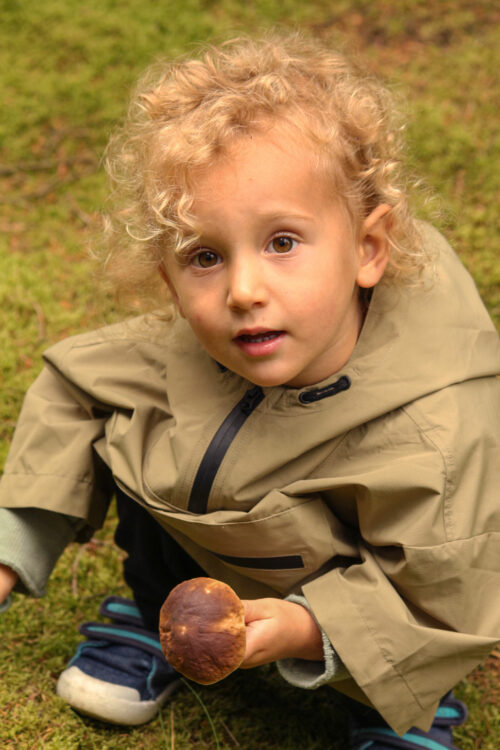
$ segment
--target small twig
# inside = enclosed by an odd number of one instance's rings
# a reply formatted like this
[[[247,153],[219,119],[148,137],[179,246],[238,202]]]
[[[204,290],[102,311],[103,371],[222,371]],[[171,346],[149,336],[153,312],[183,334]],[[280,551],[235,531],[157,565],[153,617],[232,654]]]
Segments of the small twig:
[[[63,159],[59,160],[49,159],[30,162],[23,162],[11,165],[0,165],[0,176],[5,177],[12,176],[21,173],[28,173],[46,171],[56,171],[62,167],[67,168],[82,164],[89,164],[96,165],[97,161],[94,157],[88,156],[80,156],[69,159]]]
[[[4,205],[20,205],[28,201],[40,199],[45,197],[64,185],[70,184],[78,180],[83,175],[72,175],[64,179],[55,179],[50,181],[39,188],[23,195],[19,197],[3,197],[1,201]]]
[[[228,727],[224,720],[220,719],[222,725],[228,734],[230,738],[238,748],[240,746],[240,744]]]
[[[170,745],[168,748],[168,741],[163,718],[163,711],[161,708],[159,714],[159,718],[162,735],[165,740],[165,744],[166,750],[175,750],[175,741],[174,718],[174,709],[171,703],[170,710]]]
[[[43,310],[38,302],[34,302],[33,307],[37,316],[38,330],[38,343],[46,338],[46,321],[45,316]]]
[[[92,168],[85,169],[77,173],[70,174],[63,178],[58,178],[51,180],[35,190],[30,191],[19,197],[2,197],[1,203],[8,205],[20,205],[28,201],[44,198],[58,189],[73,183],[90,174],[94,173],[97,167],[97,163],[92,161]]]
[[[84,128],[62,127],[58,128],[54,127],[50,131],[47,142],[48,150],[54,152],[59,145],[66,139],[89,139],[91,135],[91,130]]]
[[[338,23],[339,19],[339,15],[331,15],[323,21],[311,24],[311,28],[316,31],[326,30]]]
[[[80,560],[86,550],[87,545],[82,545],[78,551],[73,562],[72,569],[72,592],[74,597],[77,598],[78,594],[77,573]]]
[[[74,197],[75,196],[70,196],[69,198],[71,214],[80,220],[85,227],[93,226],[94,221],[93,217],[89,214],[81,209]]]

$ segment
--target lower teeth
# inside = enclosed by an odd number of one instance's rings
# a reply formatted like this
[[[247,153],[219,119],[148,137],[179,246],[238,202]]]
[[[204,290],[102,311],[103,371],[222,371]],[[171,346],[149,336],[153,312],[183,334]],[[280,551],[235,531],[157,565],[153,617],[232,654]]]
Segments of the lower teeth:
[[[270,335],[257,336],[251,337],[253,336],[242,336],[242,339],[247,342],[261,343],[262,342],[270,340],[276,337],[277,334],[268,334]]]

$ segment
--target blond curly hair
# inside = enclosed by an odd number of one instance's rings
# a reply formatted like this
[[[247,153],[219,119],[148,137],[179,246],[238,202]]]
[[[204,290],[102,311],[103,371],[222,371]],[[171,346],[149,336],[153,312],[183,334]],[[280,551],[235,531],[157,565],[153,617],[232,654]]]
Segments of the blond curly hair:
[[[135,90],[124,125],[112,137],[106,153],[106,168],[112,184],[111,209],[105,218],[106,268],[121,296],[145,303],[144,307],[173,311],[158,270],[166,252],[182,253],[195,238],[194,217],[190,214],[196,188],[196,170],[212,164],[237,137],[277,124],[306,138],[314,149],[336,195],[343,200],[356,229],[378,204],[392,206],[388,234],[391,251],[384,282],[412,283],[418,280],[428,259],[407,200],[408,187],[402,169],[403,140],[392,95],[380,83],[358,69],[345,55],[297,35],[269,35],[259,40],[242,38],[204,49],[198,57],[158,63],[148,69]]]

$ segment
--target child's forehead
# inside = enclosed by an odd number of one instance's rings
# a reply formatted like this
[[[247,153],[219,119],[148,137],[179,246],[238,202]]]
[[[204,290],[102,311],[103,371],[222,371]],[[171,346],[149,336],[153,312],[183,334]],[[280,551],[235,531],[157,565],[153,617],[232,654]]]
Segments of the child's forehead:
[[[284,187],[284,181],[291,181],[292,185],[300,186],[300,182],[306,180],[321,181],[322,187],[327,190],[328,184],[323,163],[317,150],[309,140],[299,133],[291,132],[278,124],[269,128],[246,133],[233,138],[206,164],[192,171],[191,176],[192,190],[195,201],[211,199],[214,188],[231,190],[242,182],[260,184],[264,176],[277,178],[273,181],[277,189]]]

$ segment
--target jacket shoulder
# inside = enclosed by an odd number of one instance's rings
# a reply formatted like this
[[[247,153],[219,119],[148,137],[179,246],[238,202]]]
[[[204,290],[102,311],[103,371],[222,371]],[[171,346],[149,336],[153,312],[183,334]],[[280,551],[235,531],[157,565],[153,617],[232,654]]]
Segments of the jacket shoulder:
[[[169,331],[165,324],[140,317],[67,338],[50,347],[43,356],[46,367],[57,377],[65,382],[68,388],[82,391],[101,403],[127,407],[135,404],[134,392],[145,391],[155,400],[165,391],[165,352]]]

